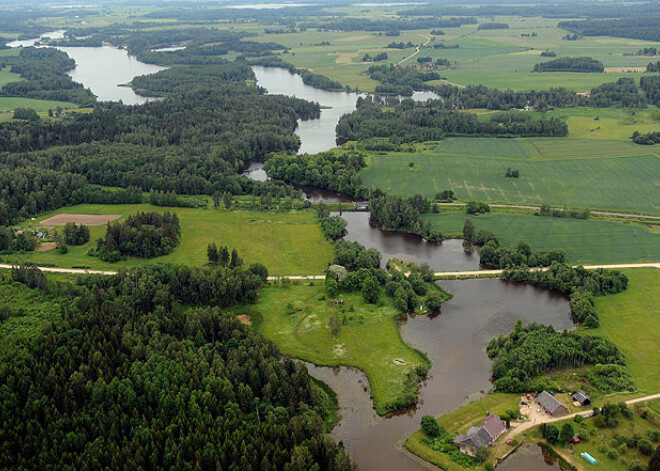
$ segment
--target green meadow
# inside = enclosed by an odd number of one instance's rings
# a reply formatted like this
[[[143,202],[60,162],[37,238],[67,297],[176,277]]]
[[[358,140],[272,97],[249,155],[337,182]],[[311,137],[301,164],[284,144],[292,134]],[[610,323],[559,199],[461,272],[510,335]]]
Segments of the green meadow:
[[[87,255],[88,250],[95,246],[95,240],[105,235],[105,226],[90,227],[91,237],[90,242],[81,246],[70,246],[68,254],[60,254],[54,249],[46,251],[7,256],[10,261],[29,261],[37,264],[64,267],[88,267],[94,269],[117,269],[122,266],[134,266],[146,263],[169,263],[201,266],[207,263],[207,246],[212,242],[236,249],[247,264],[258,262],[264,264],[272,275],[304,275],[321,274],[332,257],[332,246],[324,237],[312,211],[292,211],[287,213],[242,211],[227,211],[202,208],[163,208],[144,204],[140,205],[81,205],[65,208],[41,215],[37,221],[26,221],[25,226],[36,228],[41,227],[40,222],[56,214],[102,214],[127,216],[141,211],[174,212],[179,216],[181,227],[181,243],[171,254],[147,260],[131,259],[114,264],[101,261],[97,258]]]
[[[419,153],[395,153],[368,156],[368,166],[361,174],[366,185],[378,187],[388,192],[405,196],[417,193],[430,197],[445,189],[453,189],[459,199],[528,204],[545,204],[596,209],[623,210],[660,214],[660,159],[654,147],[636,145],[626,141],[614,140],[566,139],[537,138],[516,140],[468,138],[452,138],[443,141],[432,150]],[[504,175],[509,167],[519,170],[521,176],[515,180]]]
[[[568,262],[576,264],[612,264],[656,261],[660,260],[660,233],[652,231],[647,225],[596,219],[584,220],[561,218],[541,217],[528,214],[514,214],[495,212],[485,215],[474,216],[456,211],[425,214],[423,219],[431,221],[434,229],[449,235],[460,235],[466,217],[472,220],[476,230],[490,230],[496,235],[502,246],[515,247],[520,240],[525,240],[534,250],[551,250],[557,248],[566,249]]]
[[[323,366],[348,366],[358,368],[366,374],[371,387],[371,393],[376,411],[381,414],[388,411],[387,404],[396,400],[406,389],[408,374],[428,365],[428,360],[419,352],[406,345],[401,338],[397,321],[398,311],[393,307],[390,299],[382,296],[379,305],[367,304],[359,293],[342,293],[345,303],[338,307],[325,295],[323,282],[313,282],[308,285],[271,286],[262,289],[258,303],[252,306],[237,307],[235,314],[250,314],[257,330],[276,343],[282,353]],[[328,322],[335,311],[343,321],[336,339],[331,335]]]
[[[650,268],[623,270],[629,278],[628,290],[618,294],[597,298],[596,308],[600,318],[601,327],[592,333],[611,339],[625,354],[628,369],[633,376],[640,392],[647,394],[655,394],[660,392],[660,269]]]

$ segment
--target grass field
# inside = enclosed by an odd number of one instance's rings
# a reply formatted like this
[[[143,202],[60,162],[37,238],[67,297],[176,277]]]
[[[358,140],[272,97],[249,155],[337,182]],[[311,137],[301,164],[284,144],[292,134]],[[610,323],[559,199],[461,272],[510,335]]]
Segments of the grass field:
[[[325,298],[323,282],[317,282],[314,286],[293,285],[284,287],[266,287],[261,291],[259,302],[253,306],[237,307],[236,314],[245,313],[253,315],[258,330],[274,342],[283,353],[318,365],[333,366],[343,365],[355,367],[363,371],[369,379],[375,410],[382,414],[387,412],[386,404],[395,400],[404,392],[407,374],[425,365],[429,362],[420,353],[406,345],[401,338],[396,318],[398,311],[392,306],[389,298],[382,297],[382,305],[366,304],[360,294],[342,293],[345,303],[337,309],[331,300]],[[344,319],[338,338],[334,340],[328,327],[329,320],[335,310],[339,309],[340,318]]]
[[[58,106],[66,109],[78,107],[74,103],[55,101],[17,97],[4,97],[0,96],[0,111],[12,111],[17,108],[31,108],[37,111],[47,111],[50,109],[56,109]]]
[[[596,307],[600,317],[601,327],[592,333],[612,339],[625,354],[628,369],[634,377],[638,388],[642,393],[651,394],[660,393],[660,270],[650,268],[644,269],[624,270],[630,280],[627,290],[619,294],[597,298]]]
[[[502,246],[512,247],[517,245],[520,240],[525,240],[534,250],[551,250],[557,248],[566,250],[569,262],[577,264],[606,264],[660,261],[660,233],[652,232],[647,225],[601,220],[587,220],[541,217],[528,214],[511,214],[500,212],[493,212],[487,215],[472,216],[458,211],[448,211],[435,214],[426,214],[423,218],[431,221],[434,229],[449,235],[457,235],[461,234],[465,219],[469,217],[474,223],[476,230],[486,229],[495,233]]]
[[[419,192],[430,198],[444,189],[453,189],[459,199],[532,204],[546,204],[597,209],[625,210],[660,214],[660,158],[653,147],[635,145],[625,141],[577,139],[531,139],[511,141],[471,138],[452,138],[442,142],[430,152],[418,153],[398,153],[368,156],[368,166],[361,174],[366,185],[378,187],[388,192],[406,196]],[[520,178],[512,179],[504,176],[508,167],[520,170]]]
[[[330,260],[332,252],[331,244],[324,239],[313,212],[305,211],[285,213],[240,211],[227,212],[209,209],[168,208],[178,215],[181,223],[181,243],[171,254],[149,260],[145,263],[158,262],[201,266],[207,262],[206,248],[209,243],[214,242],[237,250],[246,263],[260,262],[266,266],[272,275],[298,275],[321,274]],[[26,260],[39,264],[50,264],[63,267],[88,266],[92,268],[116,268],[143,264],[146,260],[132,259],[114,264],[107,263],[87,255],[87,251],[95,245],[95,240],[105,234],[105,226],[90,227],[91,241],[83,246],[69,247],[69,253],[62,255],[53,250],[5,257],[11,260]],[[162,212],[167,209],[148,205],[79,205],[44,214],[36,221],[24,223],[28,227],[40,227],[39,222],[59,213],[88,214],[115,214],[125,216],[141,211],[153,211]]]

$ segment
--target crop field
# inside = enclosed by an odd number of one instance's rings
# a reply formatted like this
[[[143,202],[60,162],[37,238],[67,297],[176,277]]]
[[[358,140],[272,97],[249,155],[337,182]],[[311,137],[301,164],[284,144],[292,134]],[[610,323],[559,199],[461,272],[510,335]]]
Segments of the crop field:
[[[623,270],[629,278],[628,289],[621,293],[596,299],[596,308],[600,318],[601,327],[593,333],[609,338],[616,343],[625,355],[628,369],[633,376],[639,391],[648,394],[654,394],[660,392],[660,269],[646,268]]]
[[[427,360],[418,352],[405,344],[401,338],[396,319],[398,313],[387,298],[382,300],[383,305],[366,304],[360,294],[341,294],[345,301],[344,305],[338,307],[325,297],[323,284],[317,281],[315,286],[294,285],[282,287],[265,287],[260,294],[260,300],[256,305],[239,307],[235,314],[251,314],[257,321],[257,329],[276,344],[282,353],[324,366],[351,366],[362,370],[369,379],[375,409],[381,414],[386,411],[385,404],[394,400],[404,391],[407,374],[426,364]],[[343,325],[335,341],[332,336],[328,326],[330,318],[337,309]]]
[[[358,62],[365,53],[374,54],[387,51],[388,59],[383,64],[397,63],[415,51],[411,48],[401,50],[385,48],[392,41],[425,45],[417,57],[443,58],[452,61],[451,68],[439,71],[444,80],[436,83],[449,82],[461,85],[480,84],[495,88],[520,90],[541,89],[562,86],[578,91],[586,91],[605,82],[613,82],[622,77],[632,77],[638,80],[649,61],[647,57],[627,55],[642,47],[659,46],[656,42],[607,37],[587,37],[574,42],[561,39],[567,32],[558,28],[556,19],[534,17],[528,18],[495,16],[492,21],[507,23],[511,28],[502,30],[478,30],[476,25],[467,25],[457,28],[442,28],[446,35],[432,36],[429,30],[401,31],[400,36],[390,37],[367,31],[323,32],[323,37],[330,45],[321,45],[316,30],[287,34],[261,35],[254,40],[279,42],[291,48],[291,54],[286,56],[287,61],[325,75],[352,87],[357,87],[364,91],[372,91],[376,83],[363,73],[371,65]],[[608,73],[575,73],[565,72],[531,73],[536,64],[550,59],[539,56],[546,49],[556,52],[557,56],[589,56],[602,62]],[[373,7],[358,9],[344,9],[352,16],[390,15],[405,7]],[[460,46],[452,49],[432,47],[441,43]],[[489,22],[490,18],[479,18],[480,23]],[[415,64],[415,57],[407,63]]]
[[[368,166],[361,175],[366,185],[378,187],[388,192],[405,196],[418,192],[430,197],[445,189],[453,189],[459,199],[532,204],[545,204],[596,209],[625,210],[660,214],[660,158],[652,147],[636,145],[623,141],[560,139],[527,139],[517,144],[509,142],[501,143],[491,140],[480,142],[468,139],[448,139],[431,152],[419,153],[395,153],[384,155],[371,155],[368,159]],[[520,177],[516,179],[505,177],[508,167],[519,170]],[[524,158],[523,143],[531,158]],[[498,155],[510,152],[514,157]]]
[[[513,247],[523,240],[536,250],[551,250],[557,248],[566,249],[568,262],[578,264],[606,264],[660,261],[660,233],[653,233],[647,225],[601,220],[584,220],[561,218],[542,217],[526,214],[511,214],[496,212],[485,215],[474,216],[455,211],[424,215],[424,219],[432,222],[433,228],[445,234],[456,235],[461,233],[465,219],[469,217],[473,222],[476,230],[490,230],[495,234],[502,246]]]
[[[330,243],[324,239],[314,213],[310,211],[283,213],[240,211],[224,211],[208,209],[174,208],[163,208],[146,205],[80,205],[45,214],[37,221],[23,223],[28,227],[44,227],[40,222],[58,214],[81,214],[120,215],[124,217],[141,211],[174,212],[179,216],[181,227],[181,243],[171,254],[147,260],[131,259],[113,264],[101,261],[97,258],[87,255],[88,250],[95,246],[95,240],[105,235],[105,226],[90,227],[90,242],[81,246],[70,246],[68,254],[60,254],[53,250],[8,256],[11,261],[27,260],[39,264],[50,264],[62,267],[86,267],[104,269],[117,269],[121,266],[133,266],[146,263],[171,263],[201,266],[207,263],[207,245],[212,242],[236,249],[247,264],[259,262],[265,265],[273,275],[298,275],[321,274],[330,260],[332,251]]]

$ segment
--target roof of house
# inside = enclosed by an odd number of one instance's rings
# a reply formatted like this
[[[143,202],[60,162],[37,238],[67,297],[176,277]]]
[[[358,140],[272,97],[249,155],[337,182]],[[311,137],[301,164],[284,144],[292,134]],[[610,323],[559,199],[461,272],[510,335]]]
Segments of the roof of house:
[[[583,404],[590,402],[590,400],[589,396],[581,392],[577,392],[572,395],[574,400],[579,402]]]
[[[536,398],[537,402],[545,409],[551,414],[554,414],[561,411],[565,412],[568,409],[552,395],[546,391],[542,391]]]
[[[487,430],[492,437],[494,439],[498,438],[506,429],[506,424],[496,415],[491,414],[482,422],[481,426]]]
[[[483,427],[479,427],[476,432],[466,435],[461,434],[455,439],[453,443],[458,446],[470,442],[474,445],[475,448],[479,448],[490,445],[493,441],[493,439],[489,432]]]

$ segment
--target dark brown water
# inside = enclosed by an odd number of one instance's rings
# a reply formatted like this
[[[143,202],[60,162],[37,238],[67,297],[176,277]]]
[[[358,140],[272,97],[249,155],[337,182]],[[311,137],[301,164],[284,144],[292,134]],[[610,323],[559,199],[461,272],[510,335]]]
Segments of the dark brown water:
[[[332,433],[338,440],[342,440],[362,471],[379,471],[383,470],[418,471],[427,467],[401,448],[403,443],[419,426],[421,417],[426,414],[438,416],[458,408],[470,398],[474,398],[492,388],[489,380],[491,363],[485,353],[485,346],[492,337],[510,332],[519,317],[526,323],[535,321],[551,325],[558,329],[572,328],[567,300],[544,290],[494,279],[489,280],[451,281],[440,282],[441,286],[454,295],[453,299],[444,304],[440,315],[431,318],[422,316],[411,318],[401,327],[402,338],[408,344],[426,353],[432,362],[428,378],[421,387],[418,407],[389,418],[379,417],[373,410],[367,378],[358,370],[309,366],[311,375],[325,382],[337,393],[342,419]]]
[[[501,465],[496,468],[500,471],[560,471],[561,468],[557,462],[556,458],[547,453],[544,453],[540,447],[535,445],[523,445],[512,455],[504,461]]]
[[[428,243],[418,236],[396,232],[383,231],[369,222],[369,212],[343,212],[341,216],[347,221],[347,234],[344,238],[349,241],[356,241],[368,248],[375,248],[381,252],[383,266],[391,257],[418,264],[427,263],[436,271],[448,271],[479,270],[479,257],[477,253],[467,254],[463,251],[462,240],[447,240],[439,244]],[[333,215],[339,215],[336,211]]]

